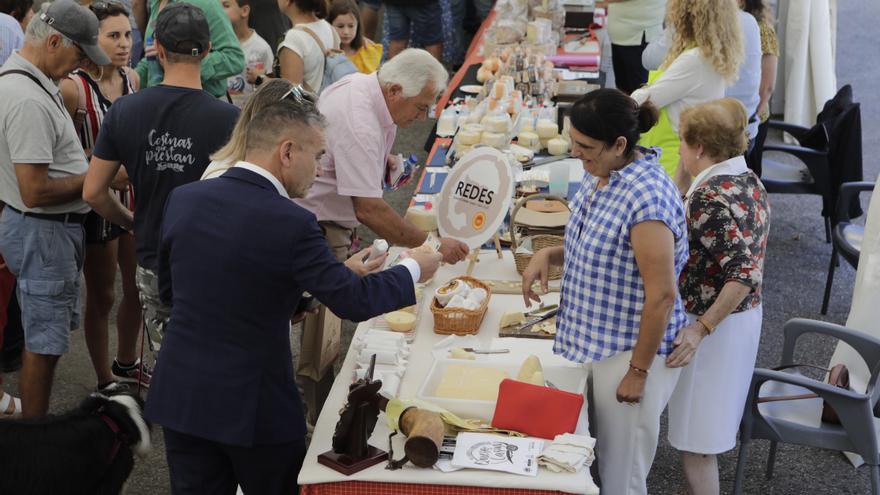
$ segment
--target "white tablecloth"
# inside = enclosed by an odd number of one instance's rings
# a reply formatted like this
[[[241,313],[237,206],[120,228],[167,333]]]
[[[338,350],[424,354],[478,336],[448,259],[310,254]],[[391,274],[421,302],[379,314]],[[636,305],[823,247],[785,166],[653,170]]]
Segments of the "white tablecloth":
[[[443,473],[437,470],[417,468],[410,463],[400,470],[388,471],[382,463],[348,477],[317,463],[317,456],[330,449],[332,436],[338,417],[338,412],[343,406],[356,364],[356,354],[348,351],[339,375],[335,381],[316,425],[308,452],[299,477],[299,485],[339,482],[353,480],[406,483],[493,487],[517,489],[555,490],[579,494],[598,494],[599,490],[586,469],[576,474],[560,474],[541,469],[537,476],[531,477],[479,470],[463,470],[451,473]],[[420,309],[420,317],[409,363],[401,385],[400,397],[405,398],[415,397],[433,363],[432,347],[445,336],[434,334],[433,320],[427,299]],[[502,313],[523,308],[522,295],[493,295],[478,338],[484,347],[490,347],[498,334],[498,327]],[[515,280],[519,278],[510,251],[504,251],[504,260],[498,260],[495,252],[483,252],[480,257],[473,274],[476,278]],[[504,347],[509,347],[514,355],[521,354],[523,359],[529,354],[536,354],[545,362],[563,359],[551,355],[552,342],[548,340],[523,339],[520,345],[511,344],[505,339]],[[429,298],[437,286],[451,278],[464,274],[467,264],[463,262],[453,266],[443,266],[436,275],[433,284],[425,289],[425,297]],[[382,414],[370,440],[370,444],[387,451],[389,430]],[[394,449],[397,457],[402,456],[404,437],[396,435]],[[355,335],[362,334],[370,327],[369,321],[358,325]],[[559,293],[552,293],[544,299],[549,304],[558,302]],[[572,366],[572,373],[587,373],[584,367]]]

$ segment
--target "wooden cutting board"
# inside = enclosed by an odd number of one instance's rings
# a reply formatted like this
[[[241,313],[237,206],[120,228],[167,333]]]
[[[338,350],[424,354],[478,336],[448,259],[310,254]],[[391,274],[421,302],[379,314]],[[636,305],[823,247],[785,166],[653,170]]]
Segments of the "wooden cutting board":
[[[546,339],[554,339],[556,335],[549,334],[541,331],[535,332],[531,331],[537,326],[520,330],[517,328],[521,325],[517,324],[512,326],[504,327],[499,330],[499,337],[512,337],[523,338]],[[555,326],[556,316],[554,316],[545,321],[552,322]]]

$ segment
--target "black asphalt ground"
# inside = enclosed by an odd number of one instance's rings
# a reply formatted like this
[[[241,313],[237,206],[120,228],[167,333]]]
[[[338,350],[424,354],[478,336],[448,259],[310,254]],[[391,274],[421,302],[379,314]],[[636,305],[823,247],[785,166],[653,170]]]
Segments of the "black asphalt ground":
[[[804,317],[844,323],[848,314],[855,271],[843,262],[838,270],[828,316],[818,314],[831,248],[824,240],[818,197],[772,195],[772,225],[765,270],[764,293],[764,328],[757,364],[764,367],[777,365],[782,344],[781,329],[784,322],[794,317]],[[838,3],[837,84],[852,84],[857,100],[862,103],[862,116],[865,178],[874,181],[880,170],[875,154],[880,153],[880,97],[876,92],[880,78],[880,57],[876,49],[880,3],[872,0],[845,0]],[[855,470],[840,453],[796,446],[780,445],[774,479],[765,481],[763,469],[767,453],[766,442],[756,442],[752,448],[746,471],[746,494],[860,494],[869,492],[870,484],[866,467]],[[51,411],[60,412],[72,407],[94,389],[95,379],[84,343],[82,331],[73,334],[70,353],[61,359],[57,372],[51,406]],[[161,430],[155,429],[153,452],[138,462],[130,481],[128,493],[158,495],[170,493]],[[666,441],[664,429],[649,480],[651,494],[684,494],[680,464],[676,453]],[[399,132],[395,149],[401,152],[415,152],[425,158],[422,146],[430,129],[429,122]],[[801,348],[799,362],[826,364],[833,350],[832,342],[816,340]],[[737,450],[719,456],[723,493],[731,490]],[[402,212],[412,193],[410,189],[389,195],[388,201]],[[17,391],[18,374],[6,376],[5,390]],[[227,398],[232,405],[239,398],[231,396]],[[370,232],[362,232],[365,238],[372,238]]]

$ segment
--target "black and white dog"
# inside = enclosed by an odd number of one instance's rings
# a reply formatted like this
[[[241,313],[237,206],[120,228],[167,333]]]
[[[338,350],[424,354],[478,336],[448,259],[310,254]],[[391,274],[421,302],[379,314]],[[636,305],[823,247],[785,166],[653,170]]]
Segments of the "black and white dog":
[[[127,393],[109,395],[93,394],[82,402],[78,408],[66,414],[37,420],[0,420],[0,495],[52,494],[57,495],[115,495],[120,493],[134,466],[133,454],[145,455],[151,448],[150,426],[143,416],[143,402],[140,397]]]

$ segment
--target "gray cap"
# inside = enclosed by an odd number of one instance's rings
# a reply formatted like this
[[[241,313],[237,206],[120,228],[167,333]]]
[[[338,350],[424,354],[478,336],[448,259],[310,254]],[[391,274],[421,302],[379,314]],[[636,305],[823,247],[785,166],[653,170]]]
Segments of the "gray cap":
[[[99,21],[93,12],[89,9],[80,5],[73,0],[55,0],[49,6],[47,10],[40,14],[40,19],[81,47],[90,60],[98,65],[106,65],[111,63],[110,59],[98,45]]]

